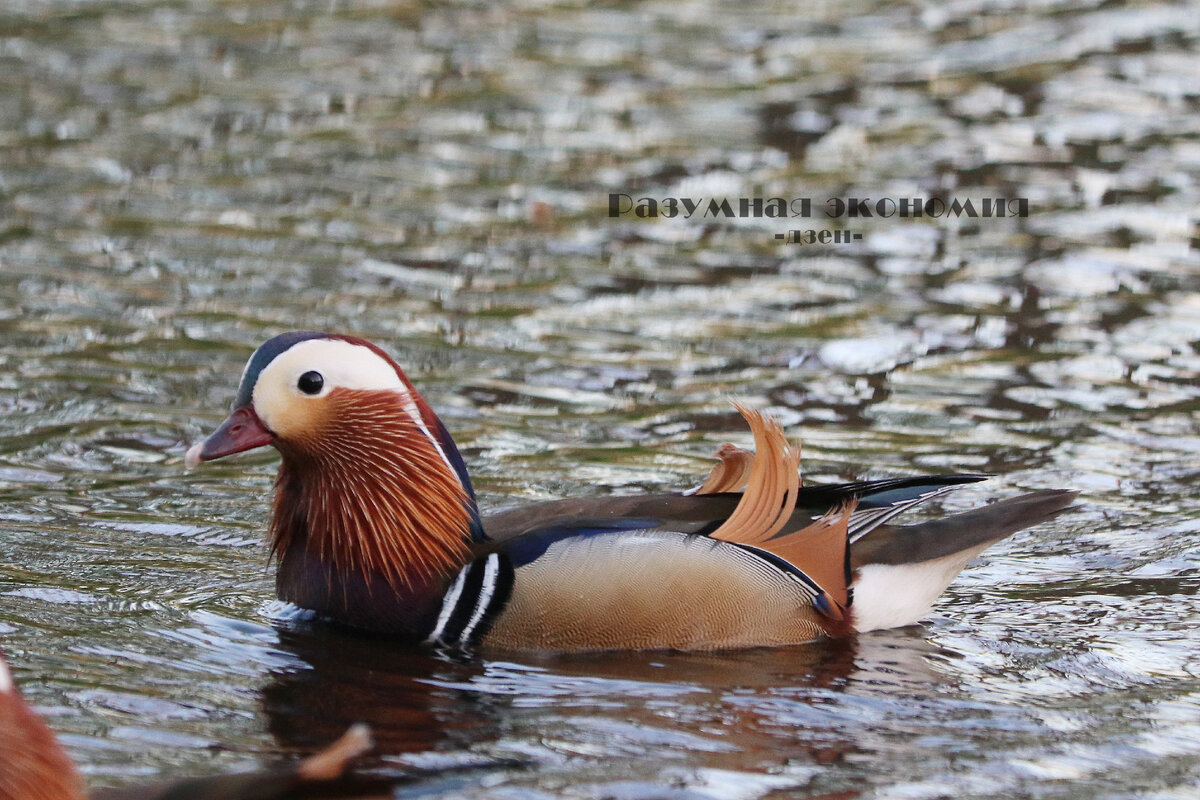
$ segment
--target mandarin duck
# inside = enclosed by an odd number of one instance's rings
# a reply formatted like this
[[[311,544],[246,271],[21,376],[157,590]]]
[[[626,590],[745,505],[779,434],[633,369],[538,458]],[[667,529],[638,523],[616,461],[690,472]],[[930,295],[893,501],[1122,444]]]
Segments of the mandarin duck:
[[[288,800],[292,798],[355,797],[367,800],[369,796],[355,787],[353,795],[345,793],[351,789],[339,781],[348,763],[372,746],[369,729],[364,725],[355,725],[329,747],[289,768],[249,773],[170,781],[150,786],[120,789],[102,789],[90,795],[92,800]],[[0,654],[0,800],[87,800],[83,784],[78,772],[49,727],[24,701],[15,685],[5,659]],[[369,797],[380,798],[391,795],[372,784]]]
[[[394,360],[378,346],[361,338],[301,330],[276,336],[257,348],[246,364],[229,417],[206,439],[187,450],[186,466],[271,444],[281,454],[270,529],[278,598],[336,624],[437,647],[510,650],[717,649],[791,644],[916,623],[973,556],[1020,529],[1051,519],[1070,504],[1075,493],[1058,490],[1035,492],[936,520],[901,527],[889,524],[895,516],[923,501],[987,476],[973,474],[913,477],[800,487],[798,452],[771,418],[740,405],[755,438],[756,454],[725,446],[708,481],[690,492],[543,502],[482,517],[463,458],[440,419]]]

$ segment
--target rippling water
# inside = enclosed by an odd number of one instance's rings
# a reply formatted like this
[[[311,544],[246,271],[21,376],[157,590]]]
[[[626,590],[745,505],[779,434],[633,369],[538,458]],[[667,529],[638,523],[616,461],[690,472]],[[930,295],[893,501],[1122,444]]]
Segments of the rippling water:
[[[1200,469],[1200,233],[1200,17],[1191,3],[879,3],[675,3],[161,2],[19,0],[0,8],[0,629],[17,677],[97,786],[252,767],[303,754],[365,718],[382,743],[368,770],[398,780],[404,796],[624,798],[1190,797],[1200,779],[1200,506],[1194,489]],[[651,653],[503,660],[444,658],[293,626],[276,608],[263,537],[274,458],[263,453],[182,472],[182,449],[222,419],[246,355],[266,337],[292,327],[354,331],[390,348],[456,434],[489,510],[520,500],[694,486],[718,443],[749,439],[726,400],[741,396],[773,411],[804,444],[806,478],[814,482],[930,471],[991,471],[1000,477],[946,499],[951,510],[1032,488],[1080,488],[1079,509],[996,547],[954,584],[923,626],[864,636],[854,643],[709,655]],[[810,225],[862,234],[848,245],[784,245],[773,236],[797,224],[770,219],[607,219],[608,193],[657,197],[1025,197],[1028,219],[814,219]]]

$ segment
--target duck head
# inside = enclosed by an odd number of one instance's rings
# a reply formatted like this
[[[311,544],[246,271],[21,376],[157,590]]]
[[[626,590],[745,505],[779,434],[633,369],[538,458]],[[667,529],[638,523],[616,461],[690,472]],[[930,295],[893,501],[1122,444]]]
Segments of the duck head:
[[[281,562],[280,593],[284,600],[302,601],[284,592],[283,574],[286,561],[292,570],[324,573],[307,577],[308,583],[355,579],[369,588],[381,581],[398,592],[419,585],[431,586],[466,563],[471,541],[482,537],[475,499],[464,462],[444,426],[399,367],[384,351],[363,339],[303,330],[276,336],[257,349],[245,366],[230,416],[205,440],[187,450],[186,466],[269,445],[282,454],[271,525],[272,552]]]

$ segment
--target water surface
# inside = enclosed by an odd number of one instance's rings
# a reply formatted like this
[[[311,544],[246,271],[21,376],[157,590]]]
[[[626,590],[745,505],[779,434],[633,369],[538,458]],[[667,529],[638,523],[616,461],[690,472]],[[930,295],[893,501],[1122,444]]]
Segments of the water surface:
[[[98,787],[271,764],[309,752],[355,720],[371,722],[382,745],[366,769],[397,780],[404,796],[506,798],[1189,797],[1200,778],[1199,548],[1200,262],[1196,257],[1200,164],[1200,18],[1186,2],[917,3],[719,4],[707,2],[477,4],[26,0],[0,9],[0,631],[24,690]],[[1080,488],[1080,508],[996,547],[957,580],[922,626],[811,647],[729,653],[449,658],[294,626],[275,604],[263,538],[274,458],[266,452],[182,471],[182,450],[223,418],[247,354],[268,336],[294,327],[353,331],[393,352],[458,438],[487,510],[534,498],[656,491],[695,485],[720,442],[749,440],[727,399],[741,396],[777,415],[803,444],[805,480],[819,482],[920,472],[987,471],[999,477],[950,496],[930,511],[955,510],[1029,489]],[[1028,218],[813,221],[863,238],[830,246],[783,245],[773,235],[795,225],[770,219],[608,220],[609,192],[658,197],[1025,197]]]

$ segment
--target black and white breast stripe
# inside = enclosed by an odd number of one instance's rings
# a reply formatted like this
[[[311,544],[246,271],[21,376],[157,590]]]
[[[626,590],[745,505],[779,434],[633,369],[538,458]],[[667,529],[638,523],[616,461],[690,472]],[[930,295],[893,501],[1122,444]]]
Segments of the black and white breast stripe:
[[[746,544],[736,544],[739,550],[765,562],[801,587],[801,591],[806,595],[816,609],[827,616],[831,613],[832,604],[826,591],[798,567],[768,551]],[[847,587],[847,606],[852,605],[853,601],[853,588]]]
[[[765,562],[802,587],[802,591],[812,600],[825,593],[823,589],[805,573],[797,567],[784,559],[770,552],[748,544],[736,543],[736,547],[743,552],[751,554],[757,559]]]
[[[506,605],[511,595],[514,576],[514,570],[508,558],[494,553],[470,564],[458,573],[455,580],[444,596],[439,613],[433,628],[426,639],[426,643],[458,647],[476,644],[485,636],[495,618]]]

